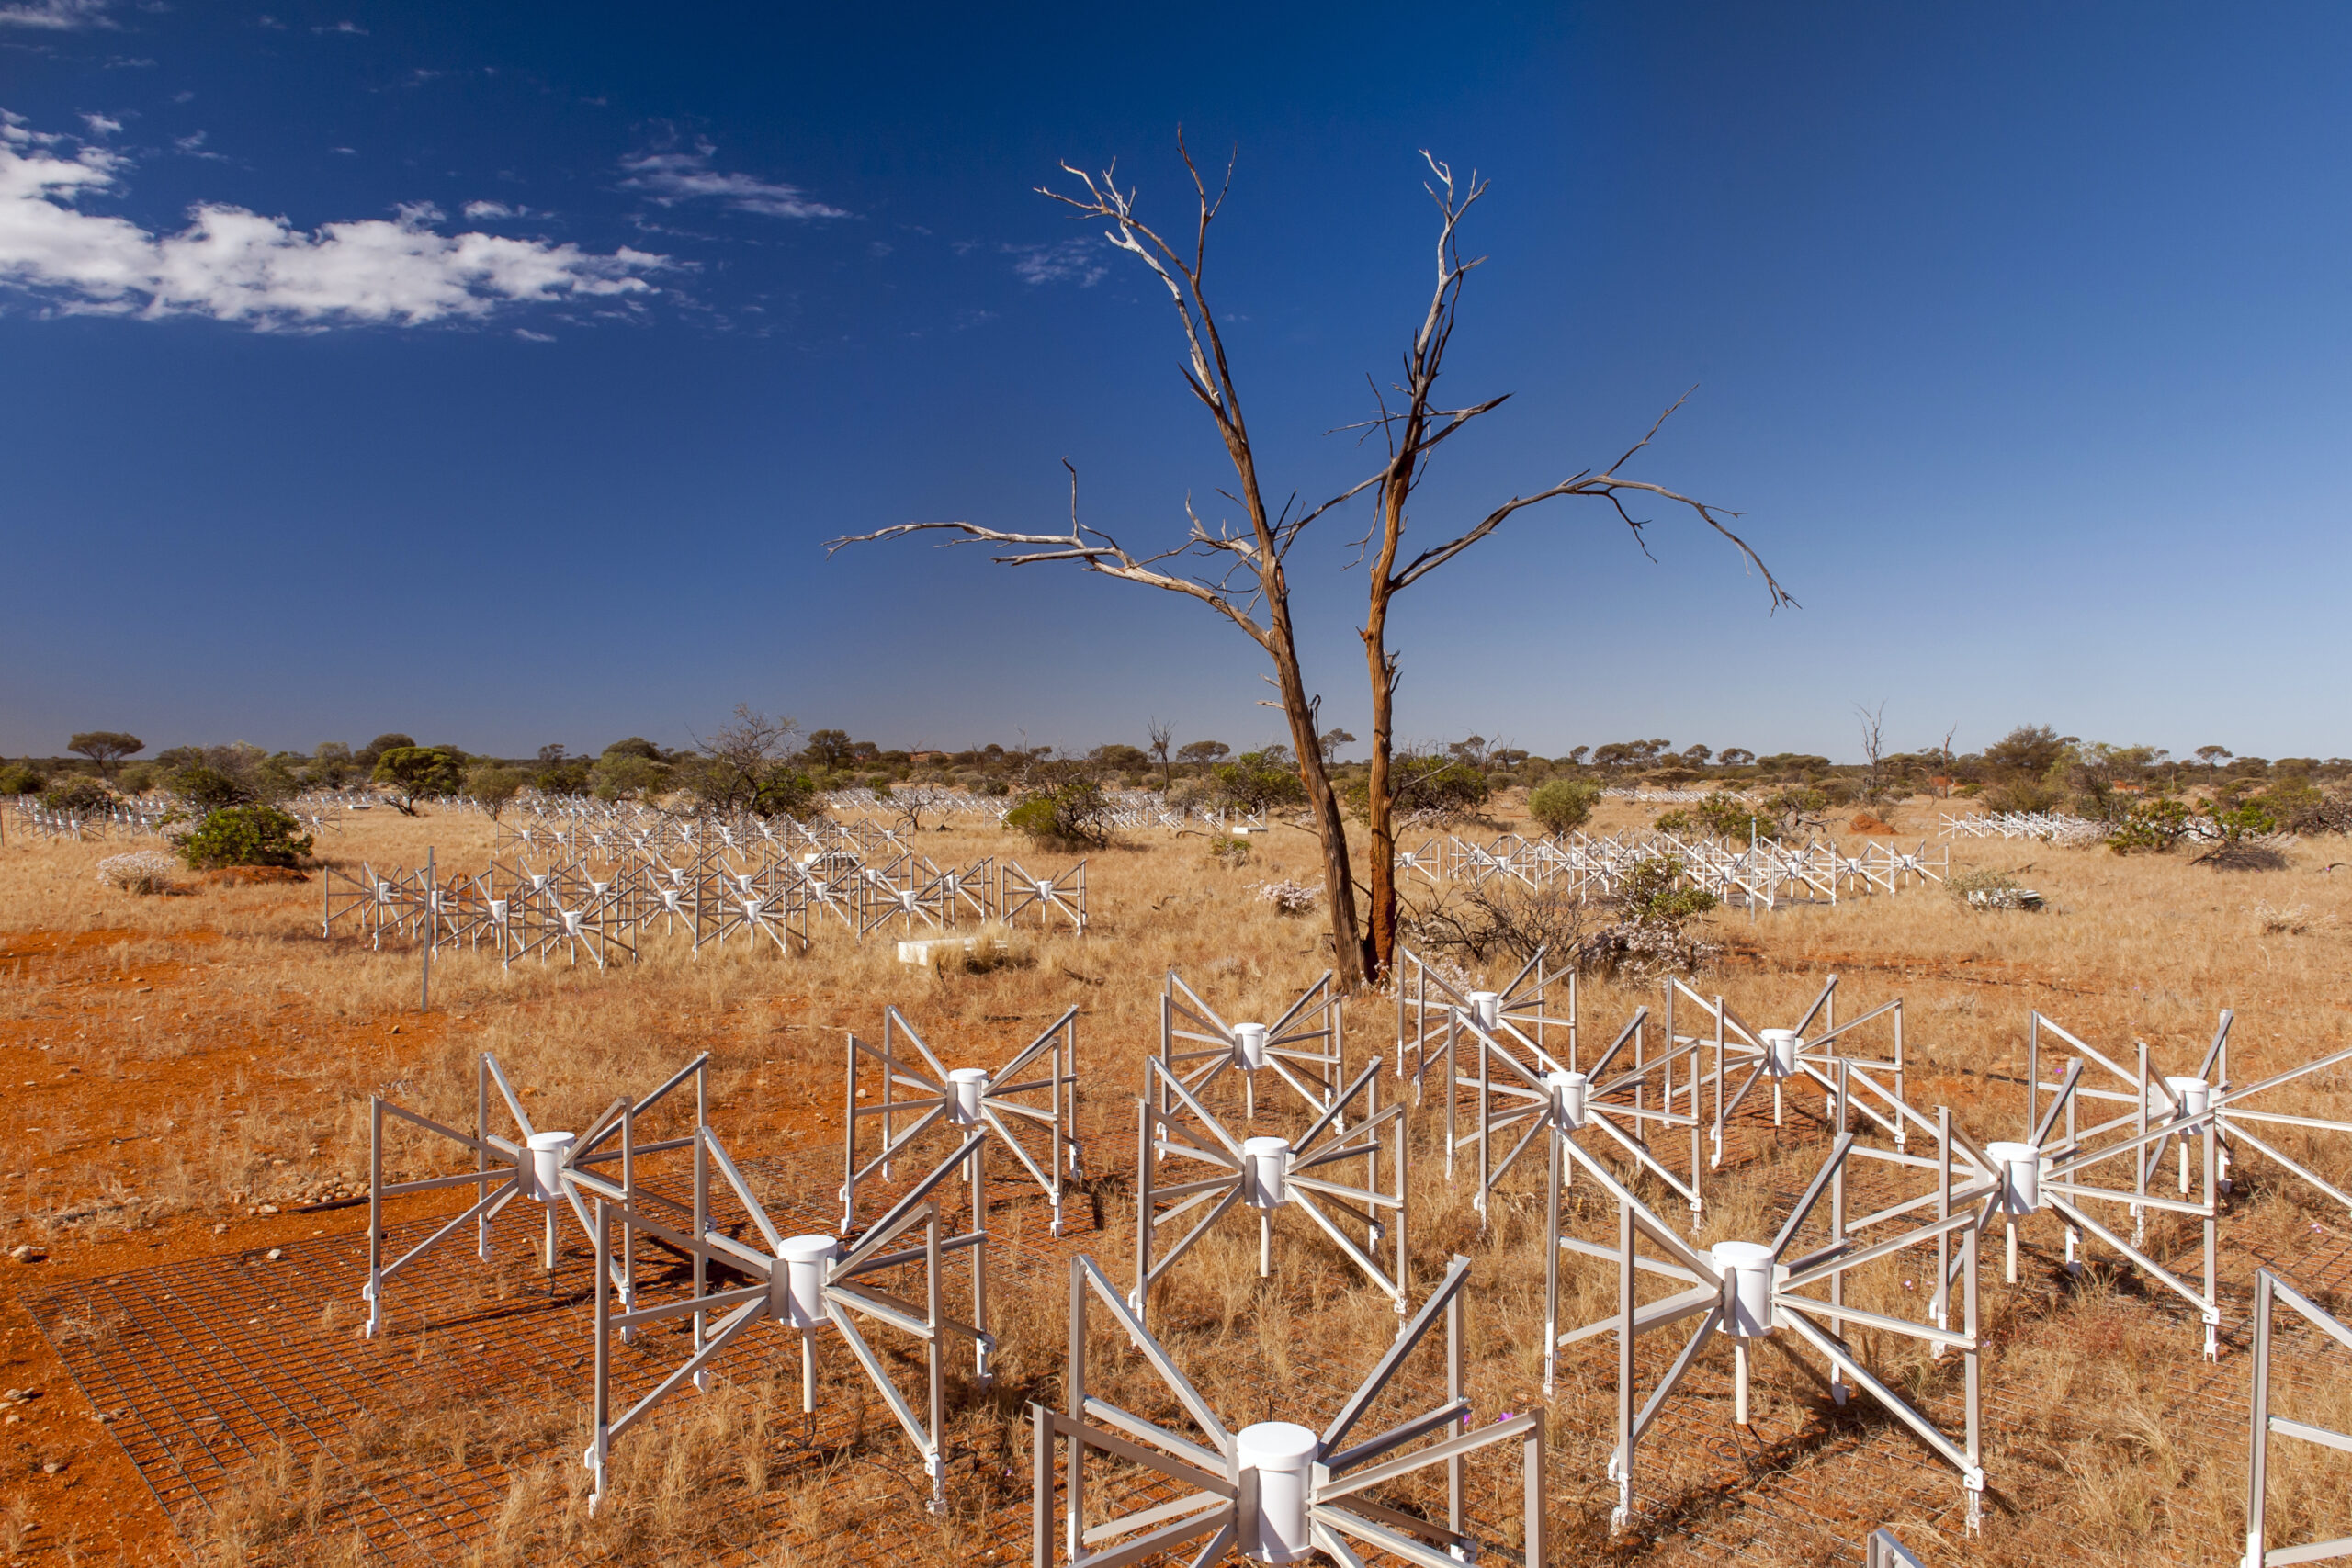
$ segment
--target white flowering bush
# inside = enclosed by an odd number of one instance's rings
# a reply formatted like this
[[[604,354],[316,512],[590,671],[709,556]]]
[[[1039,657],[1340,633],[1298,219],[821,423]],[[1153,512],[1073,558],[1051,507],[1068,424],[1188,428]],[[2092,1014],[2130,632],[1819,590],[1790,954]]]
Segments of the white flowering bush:
[[[147,895],[168,893],[176,886],[174,875],[180,864],[174,856],[151,850],[111,856],[98,863],[96,874],[104,885],[135,894]]]
[[[1279,913],[1289,915],[1302,914],[1310,910],[1322,895],[1319,887],[1292,881],[1273,881],[1251,884],[1251,888],[1258,896],[1274,906]]]

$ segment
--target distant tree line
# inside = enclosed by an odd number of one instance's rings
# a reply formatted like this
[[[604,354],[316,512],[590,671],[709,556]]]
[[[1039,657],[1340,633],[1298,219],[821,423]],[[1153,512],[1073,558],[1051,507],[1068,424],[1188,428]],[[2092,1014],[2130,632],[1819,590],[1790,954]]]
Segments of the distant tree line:
[[[675,750],[630,735],[592,754],[548,743],[529,757],[492,757],[389,731],[358,747],[333,740],[304,753],[236,743],[172,747],[148,758],[138,737],[116,730],[75,733],[64,756],[0,761],[0,795],[41,794],[61,804],[94,804],[112,795],[167,790],[201,810],[279,801],[313,790],[368,785],[401,810],[463,794],[496,810],[523,790],[605,800],[673,801],[768,815],[804,810],[826,789],[935,784],[1025,799],[1073,789],[1143,788],[1249,810],[1302,807],[1307,785],[1295,752],[1279,741],[1240,750],[1216,739],[1182,739],[1153,720],[1145,745],[1108,742],[1080,753],[1033,745],[888,749],[837,727],[804,730],[794,721],[740,707],[728,724]],[[1816,754],[1634,739],[1583,746],[1549,759],[1476,733],[1451,742],[1399,748],[1389,767],[1397,812],[1445,815],[1475,811],[1498,792],[1565,781],[1601,787],[1720,787],[1816,809],[1911,796],[1976,797],[1994,810],[2059,810],[2119,822],[2140,802],[2194,795],[2230,807],[2267,797],[2282,818],[2352,778],[2352,759],[2240,757],[2218,744],[2176,758],[2161,748],[2086,741],[2044,725],[2021,725],[1980,751],[1954,752],[1948,745],[1880,754],[1862,762],[1836,762]],[[1322,734],[1324,771],[1355,815],[1364,810],[1367,764],[1343,756],[1355,737],[1337,728]]]

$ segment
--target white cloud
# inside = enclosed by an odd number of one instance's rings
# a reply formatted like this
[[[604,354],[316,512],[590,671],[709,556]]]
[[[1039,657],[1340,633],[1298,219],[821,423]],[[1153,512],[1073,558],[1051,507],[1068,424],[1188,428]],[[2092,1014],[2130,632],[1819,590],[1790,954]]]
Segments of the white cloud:
[[[87,27],[110,28],[117,26],[107,15],[111,0],[21,0],[17,3],[0,5],[0,25],[54,30],[73,30]]]
[[[1015,256],[1013,269],[1023,281],[1035,285],[1074,281],[1080,288],[1091,287],[1106,275],[1109,266],[1102,249],[1103,242],[1092,237],[1077,237],[1052,244],[1004,245],[1001,250]]]
[[[669,265],[666,258],[629,248],[595,255],[572,244],[437,231],[438,211],[424,205],[402,208],[396,219],[332,222],[310,231],[233,205],[198,204],[178,233],[153,233],[125,219],[85,212],[76,204],[114,191],[128,161],[104,149],[86,145],[70,154],[56,146],[62,139],[32,132],[16,117],[0,118],[0,286],[30,294],[66,312],[134,315],[152,319],[187,314],[267,327],[364,322],[422,323],[447,318],[478,318],[512,304],[653,293],[645,275]]]
[[[350,20],[345,20],[332,26],[315,26],[311,30],[315,34],[322,35],[331,33],[357,36],[368,36],[368,29]]]
[[[93,136],[105,136],[119,132],[122,128],[122,122],[101,114],[85,112],[80,115]]]
[[[502,202],[488,200],[475,200],[466,204],[462,210],[465,218],[471,220],[512,218],[516,215],[515,209]]]
[[[667,207],[689,200],[718,199],[739,210],[782,218],[810,219],[847,217],[849,213],[809,198],[799,186],[763,181],[751,175],[720,173],[708,167],[716,146],[705,141],[692,152],[650,152],[623,160],[621,166],[628,177],[621,182],[622,188],[640,192],[658,204]]]
[[[517,326],[514,330],[514,335],[523,340],[537,343],[552,343],[557,341],[553,335],[536,332]]]

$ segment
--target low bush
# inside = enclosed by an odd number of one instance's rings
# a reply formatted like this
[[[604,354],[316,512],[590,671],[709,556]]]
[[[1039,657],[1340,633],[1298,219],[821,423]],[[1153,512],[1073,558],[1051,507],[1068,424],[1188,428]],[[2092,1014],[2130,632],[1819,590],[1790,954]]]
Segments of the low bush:
[[[1718,789],[1691,807],[1673,809],[1658,818],[1654,825],[1660,830],[1670,833],[1702,832],[1737,844],[1746,844],[1752,837],[1769,839],[1775,835],[1776,821],[1763,814],[1742,795]]]
[[[299,832],[300,824],[294,818],[269,806],[231,807],[214,810],[179,843],[180,852],[187,864],[198,870],[237,866],[296,866],[312,847],[312,837]]]
[[[2007,779],[1984,789],[1982,797],[1988,810],[1995,813],[2019,812],[2028,813],[2050,811],[2064,804],[2064,792],[2041,777],[2030,775]]]
[[[1040,845],[1059,848],[1100,848],[1110,842],[1114,811],[1100,784],[1090,779],[1076,779],[1029,795],[1004,815],[1005,828],[1023,833]]]
[[[1246,752],[1228,762],[1218,764],[1208,774],[1209,788],[1219,804],[1254,813],[1305,803],[1306,788],[1286,749],[1270,748],[1264,750]]]
[[[255,798],[254,793],[243,781],[216,767],[200,762],[175,771],[165,776],[166,786],[187,801],[200,814],[222,808],[251,804]]]
[[[1990,868],[1980,868],[1953,874],[1945,886],[1960,903],[1973,909],[2040,909],[2043,904],[2039,893],[2023,887],[2007,873]]]
[[[45,786],[46,781],[39,772],[24,761],[0,764],[0,795],[18,795],[40,793]]]
[[[97,863],[96,877],[107,886],[139,895],[156,895],[173,892],[176,886],[172,874],[179,868],[179,863],[171,856],[155,851],[142,851],[108,857]]]
[[[41,792],[39,797],[40,804],[49,810],[82,815],[105,811],[112,806],[115,797],[102,783],[84,775],[75,775],[58,781]]]
[[[1320,887],[1285,880],[1251,884],[1251,892],[1273,906],[1277,912],[1285,915],[1298,915],[1309,912],[1320,898],[1323,891]]]
[[[1717,907],[1717,897],[1705,889],[1683,885],[1679,867],[1671,860],[1657,856],[1634,864],[1601,901],[1613,917],[1611,923],[1580,942],[1577,953],[1583,968],[1626,978],[1644,978],[1695,971],[1718,950],[1690,929],[1698,918]]]
[[[1587,781],[1557,779],[1543,784],[1531,792],[1528,802],[1530,815],[1549,834],[1561,837],[1583,826],[1602,796],[1600,787]]]
[[[2118,854],[2168,852],[2178,845],[2191,831],[2192,812],[2185,803],[2176,799],[2162,798],[2133,803],[2107,839],[2108,846]]]

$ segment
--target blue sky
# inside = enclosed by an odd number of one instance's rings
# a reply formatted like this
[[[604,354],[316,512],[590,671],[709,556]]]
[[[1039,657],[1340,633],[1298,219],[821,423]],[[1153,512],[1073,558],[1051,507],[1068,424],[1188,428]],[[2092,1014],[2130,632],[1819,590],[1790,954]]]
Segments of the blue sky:
[[[0,24],[0,751],[54,753],[75,728],[302,748],[396,729],[500,753],[707,733],[740,701],[898,745],[1141,741],[1147,716],[1237,745],[1277,736],[1253,647],[1173,596],[901,542],[824,557],[827,537],[921,518],[1043,527],[1065,514],[1063,457],[1080,469],[1087,517],[1137,545],[1170,539],[1230,475],[1177,378],[1174,321],[1148,277],[1031,188],[1114,160],[1151,219],[1184,221],[1176,126],[1209,158],[1238,149],[1212,276],[1272,492],[1323,492],[1364,470],[1347,424],[1394,370],[1427,292],[1432,234],[1419,149],[1492,179],[1467,239],[1483,254],[1449,366],[1457,391],[1514,397],[1440,465],[1415,513],[1423,533],[1615,454],[1687,388],[1698,389],[1634,471],[1729,506],[1803,607],[1776,614],[1729,549],[1661,512],[1648,560],[1599,509],[1531,513],[1410,593],[1396,624],[1408,737],[1498,736],[1544,754],[1627,737],[1854,755],[1853,704],[1884,704],[1892,744],[1980,746],[2022,720],[2093,739],[2265,754],[2352,754],[2352,696],[2337,675],[2346,565],[2347,131],[2352,117],[2352,15],[2338,7],[1724,6],[1099,8],[647,7],[6,0]],[[1345,516],[1293,557],[1311,681],[1331,720],[1363,733],[1363,591]]]

